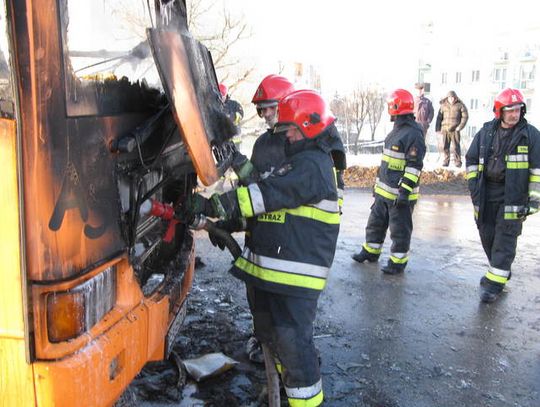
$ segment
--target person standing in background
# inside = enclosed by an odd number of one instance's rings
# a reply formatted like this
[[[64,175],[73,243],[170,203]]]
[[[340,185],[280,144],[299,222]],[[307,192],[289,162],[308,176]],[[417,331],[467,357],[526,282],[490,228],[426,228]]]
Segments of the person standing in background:
[[[442,138],[443,142],[443,166],[446,167],[450,164],[450,153],[457,168],[461,167],[462,163],[461,157],[460,132],[465,126],[468,120],[468,112],[464,103],[458,98],[456,93],[453,90],[448,92],[447,96],[440,101],[440,107],[436,121],[436,130]]]
[[[418,93],[416,98],[415,96],[414,113],[416,122],[420,124],[423,130],[424,138],[426,137],[427,131],[434,116],[434,109],[432,103],[424,94],[425,83],[416,83],[415,87]]]

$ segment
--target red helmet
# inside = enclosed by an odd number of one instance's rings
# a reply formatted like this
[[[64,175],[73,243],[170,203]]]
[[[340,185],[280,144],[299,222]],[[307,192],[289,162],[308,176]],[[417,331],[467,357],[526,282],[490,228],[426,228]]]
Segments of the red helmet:
[[[412,94],[406,90],[402,89],[397,89],[389,95],[387,99],[388,109],[388,113],[392,116],[398,115],[413,114],[414,112],[414,98]]]
[[[331,124],[336,120],[323,98],[317,92],[310,90],[300,90],[292,93],[280,100],[278,107],[278,121],[275,128],[293,125],[297,127],[306,138],[311,139],[316,137],[320,134]]]
[[[521,105],[521,111],[522,117],[526,112],[526,107],[522,93],[516,89],[507,88],[505,89],[497,95],[494,101],[494,105],[493,110],[496,118],[499,119],[501,116],[501,108],[508,107],[517,105]]]
[[[226,97],[228,93],[228,89],[227,86],[222,83],[220,83],[219,86],[219,90],[222,97],[223,98],[225,98]]]
[[[262,107],[276,106],[280,100],[295,90],[293,84],[286,78],[279,75],[271,74],[264,78],[259,85],[252,99],[252,102],[262,108]]]

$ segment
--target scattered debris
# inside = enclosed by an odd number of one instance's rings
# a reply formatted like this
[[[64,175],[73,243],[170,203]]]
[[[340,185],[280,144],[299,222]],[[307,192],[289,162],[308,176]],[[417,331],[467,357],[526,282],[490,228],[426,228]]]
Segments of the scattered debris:
[[[185,360],[183,362],[185,368],[189,375],[198,382],[206,378],[218,375],[234,367],[238,362],[221,353],[211,353],[198,358]]]

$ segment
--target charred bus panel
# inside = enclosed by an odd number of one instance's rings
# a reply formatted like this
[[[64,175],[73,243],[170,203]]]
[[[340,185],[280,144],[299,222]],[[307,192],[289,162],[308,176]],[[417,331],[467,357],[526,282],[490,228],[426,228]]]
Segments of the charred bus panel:
[[[231,159],[228,139],[235,131],[223,113],[210,53],[187,32],[185,4],[181,1],[144,2],[129,0],[114,2],[87,2],[80,0],[46,0],[21,2],[6,0],[7,20],[5,55],[8,75],[1,74],[2,93],[1,97],[0,141],[7,192],[1,201],[2,213],[11,218],[2,228],[3,251],[10,250],[11,261],[3,261],[1,276],[0,351],[14,356],[0,360],[3,403],[21,405],[77,405],[82,398],[89,405],[111,405],[147,361],[165,358],[182,321],[194,271],[193,235],[181,220],[164,221],[143,214],[141,207],[149,198],[176,206],[192,194],[198,177],[207,185],[215,181],[226,169]]]

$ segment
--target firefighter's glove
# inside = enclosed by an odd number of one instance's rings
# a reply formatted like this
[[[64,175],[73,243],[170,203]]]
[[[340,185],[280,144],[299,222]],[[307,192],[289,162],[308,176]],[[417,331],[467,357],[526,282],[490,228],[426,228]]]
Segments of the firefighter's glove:
[[[251,161],[244,155],[237,151],[236,151],[233,158],[232,167],[234,171],[238,177],[241,184],[246,185],[257,182],[259,180],[259,176],[258,172],[255,168]]]
[[[517,216],[518,214],[518,219],[524,219],[533,212],[532,212],[530,207],[528,206],[524,206],[518,211]]]
[[[209,239],[213,246],[217,247],[221,250],[223,251],[225,248],[226,247],[225,240],[219,236],[212,233],[209,233]]]
[[[211,200],[197,193],[189,196],[185,204],[185,212],[188,217],[193,217],[202,214],[211,217],[215,217],[215,212]]]
[[[409,198],[409,194],[406,192],[402,190],[400,190],[400,191],[395,201],[394,200],[394,205],[398,207],[402,207],[409,206],[410,204]]]
[[[219,194],[213,194],[210,199],[206,198],[199,194],[192,194],[188,199],[185,206],[185,211],[188,217],[193,217],[201,214],[211,218],[226,217],[226,214],[222,204],[219,198]]]

